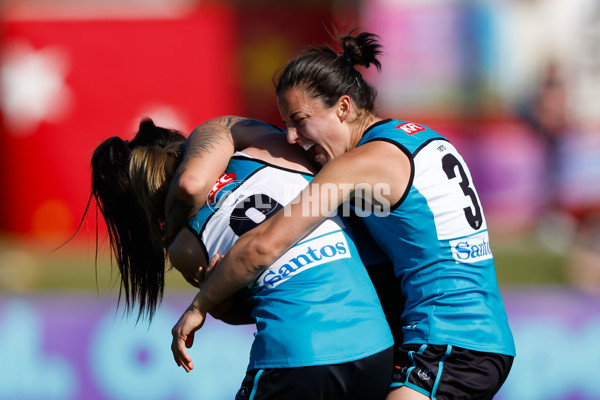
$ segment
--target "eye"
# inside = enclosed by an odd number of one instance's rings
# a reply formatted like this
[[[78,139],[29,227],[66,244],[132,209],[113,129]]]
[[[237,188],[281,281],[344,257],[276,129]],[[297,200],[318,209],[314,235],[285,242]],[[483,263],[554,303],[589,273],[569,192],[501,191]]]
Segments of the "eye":
[[[295,118],[293,122],[294,122],[295,125],[299,125],[305,122],[306,118],[307,117],[297,117],[299,118]]]

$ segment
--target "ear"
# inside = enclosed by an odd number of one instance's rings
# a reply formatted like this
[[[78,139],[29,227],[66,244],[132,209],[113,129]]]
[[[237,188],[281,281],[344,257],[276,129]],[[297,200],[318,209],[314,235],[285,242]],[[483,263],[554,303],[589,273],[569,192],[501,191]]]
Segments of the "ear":
[[[337,111],[337,115],[341,122],[343,122],[350,117],[351,112],[352,108],[352,102],[350,96],[346,95],[342,95],[338,100],[337,105],[336,103]]]

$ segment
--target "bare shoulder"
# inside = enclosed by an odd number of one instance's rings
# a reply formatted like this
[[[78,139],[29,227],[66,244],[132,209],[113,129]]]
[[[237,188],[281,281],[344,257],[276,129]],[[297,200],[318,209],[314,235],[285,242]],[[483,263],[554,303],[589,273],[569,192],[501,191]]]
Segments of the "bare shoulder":
[[[300,172],[309,173],[315,173],[316,169],[310,162],[306,156],[304,151],[300,146],[288,143],[285,132],[275,132],[263,135],[253,142],[251,146],[243,150],[244,153],[250,156],[278,166],[296,170]]]

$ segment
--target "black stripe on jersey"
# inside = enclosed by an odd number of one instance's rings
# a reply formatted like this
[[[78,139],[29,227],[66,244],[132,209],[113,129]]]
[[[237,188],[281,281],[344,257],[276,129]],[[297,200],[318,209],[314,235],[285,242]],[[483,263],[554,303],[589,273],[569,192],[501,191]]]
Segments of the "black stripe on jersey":
[[[449,140],[446,138],[442,136],[440,136],[436,138],[431,138],[422,143],[415,151],[413,154],[413,158],[415,156],[425,147],[431,142],[436,140],[440,140],[445,141],[449,143]]]
[[[375,138],[363,143],[363,145],[371,142],[380,141],[387,142],[396,146],[404,153],[406,154],[409,160],[411,167],[411,172],[408,184],[404,192],[399,200],[395,204],[391,206],[390,211],[394,210],[400,206],[408,195],[413,183],[415,171],[413,155],[409,151],[406,147],[399,143],[391,139],[385,138]]]
[[[203,242],[199,233],[197,233],[195,229],[188,224],[186,224],[185,227],[192,232],[197,239],[200,244],[206,258],[207,262],[210,262],[210,258],[209,258],[207,250],[204,243]]]
[[[401,197],[398,202],[391,206],[390,210],[392,211],[400,206],[407,196],[413,184],[414,176],[415,173],[414,168],[414,157],[425,147],[431,142],[436,140],[440,140],[445,141],[449,143],[449,140],[447,138],[440,136],[441,137],[431,138],[425,141],[411,154],[409,150],[404,146],[400,143],[388,138],[375,138],[364,143],[367,143],[377,141],[382,141],[390,143],[396,146],[407,155],[410,161],[411,167],[411,175],[406,189],[404,193]]]
[[[374,128],[378,126],[383,125],[393,120],[391,118],[387,118],[387,119],[382,120],[375,123],[368,127],[363,134],[363,136],[369,131]]]

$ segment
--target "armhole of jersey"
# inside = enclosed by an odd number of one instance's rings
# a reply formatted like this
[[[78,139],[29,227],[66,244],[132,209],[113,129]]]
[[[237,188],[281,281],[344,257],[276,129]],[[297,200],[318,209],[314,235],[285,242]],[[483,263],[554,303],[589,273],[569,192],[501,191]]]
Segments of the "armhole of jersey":
[[[394,145],[400,149],[404,153],[405,153],[409,160],[411,168],[411,171],[408,183],[406,188],[400,199],[396,203],[391,206],[390,210],[392,211],[399,207],[403,202],[408,195],[412,186],[414,178],[415,171],[414,162],[413,156],[407,148],[401,144],[391,139],[387,138],[374,138],[363,143],[363,145],[367,143],[378,141],[382,141],[387,142]]]
[[[202,228],[199,233],[188,224],[184,226],[191,232],[192,232],[198,241],[201,247],[207,261],[207,262],[211,262],[205,245],[201,239],[201,233],[204,229],[204,225]]]

